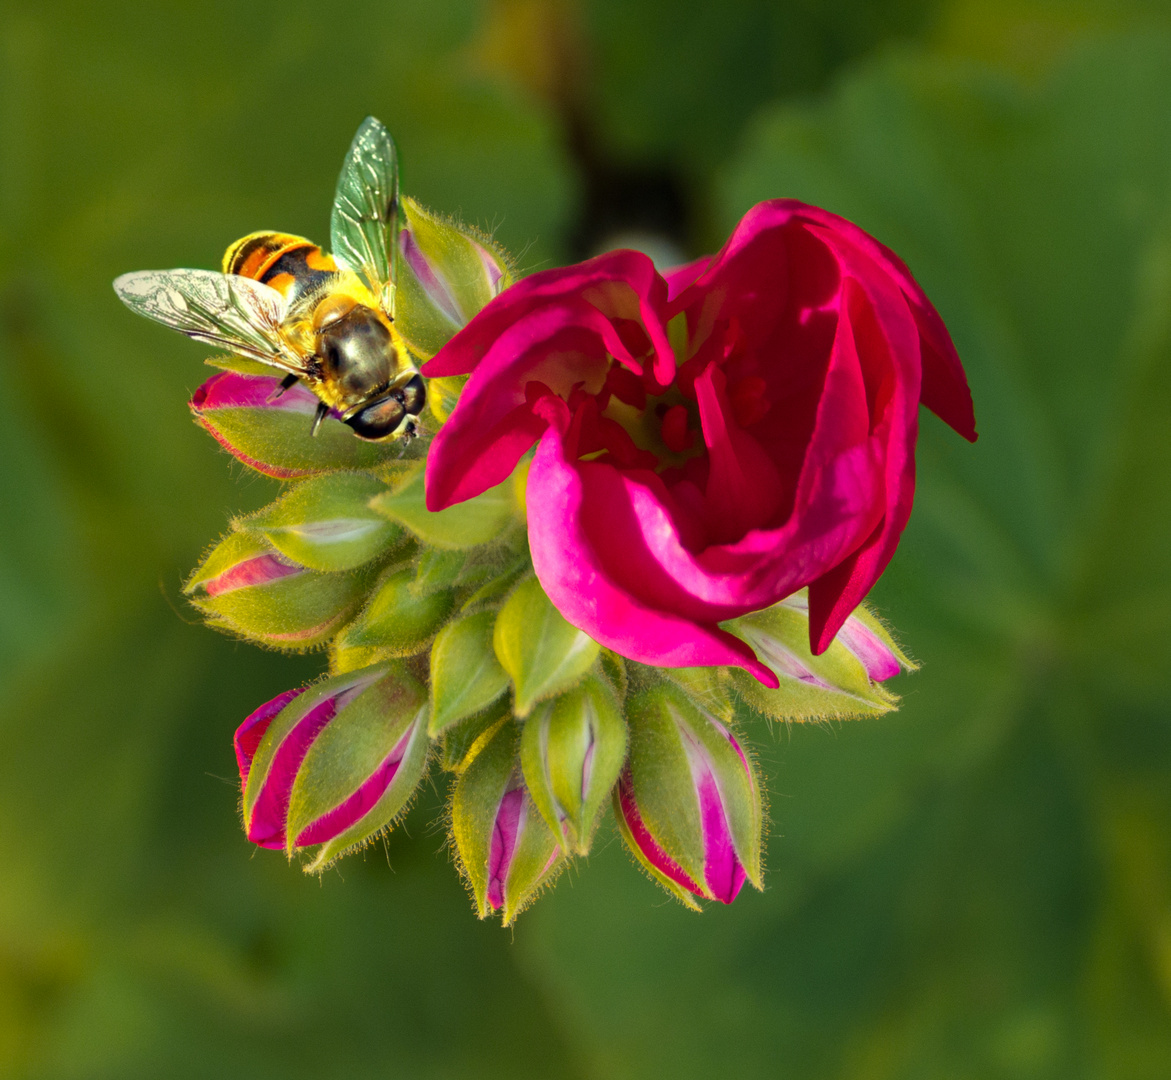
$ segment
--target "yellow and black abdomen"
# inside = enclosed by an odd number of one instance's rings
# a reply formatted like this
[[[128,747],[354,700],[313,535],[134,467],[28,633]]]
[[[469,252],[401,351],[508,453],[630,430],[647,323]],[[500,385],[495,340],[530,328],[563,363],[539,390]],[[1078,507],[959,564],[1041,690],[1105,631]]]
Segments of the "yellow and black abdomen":
[[[248,235],[232,244],[224,254],[223,273],[235,274],[259,280],[281,292],[291,307],[299,299],[317,289],[337,273],[338,269],[332,257],[323,253],[319,247],[303,237],[273,232],[257,232]]]

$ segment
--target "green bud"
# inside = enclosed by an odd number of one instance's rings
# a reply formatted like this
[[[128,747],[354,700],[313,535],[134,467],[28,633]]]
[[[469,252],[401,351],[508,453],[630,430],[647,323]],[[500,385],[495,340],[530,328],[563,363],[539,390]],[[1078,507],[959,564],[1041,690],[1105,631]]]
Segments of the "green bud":
[[[431,650],[431,707],[430,734],[436,735],[451,725],[486,708],[507,690],[509,683],[508,675],[500,665],[493,648],[494,612],[485,611],[463,617],[445,626],[436,637]]]
[[[600,677],[587,677],[580,686],[537,708],[524,724],[520,751],[525,780],[533,800],[566,853],[586,854],[606,801],[617,780],[625,760],[627,740],[626,727],[610,686]]]
[[[416,565],[415,580],[412,587],[418,595],[424,595],[444,589],[452,588],[458,581],[464,568],[466,557],[463,552],[432,548],[425,548],[420,552]]]
[[[678,685],[694,700],[700,703],[704,709],[726,723],[731,722],[734,712],[734,706],[729,691],[727,668],[711,666],[699,667],[657,669],[658,675]]]
[[[442,743],[441,764],[446,771],[461,773],[486,745],[501,719],[512,719],[510,703],[507,698],[500,698],[491,707],[453,723],[441,735]]]
[[[240,532],[230,534],[213,549],[183,588],[193,603],[214,624],[271,647],[300,651],[320,645],[331,637],[354,609],[369,584],[369,574],[360,570],[343,573],[324,573],[308,569],[275,550],[263,535]]]
[[[329,670],[332,675],[342,674],[358,670],[393,658],[393,653],[380,647],[362,646],[345,646],[336,639],[329,645]]]
[[[396,490],[378,495],[369,504],[375,512],[405,527],[426,544],[443,549],[463,549],[487,543],[495,539],[515,519],[515,506],[509,480],[473,498],[438,512],[428,511],[425,504],[424,471],[420,466]]]
[[[600,655],[600,664],[601,672],[609,682],[619,702],[624,702],[629,688],[629,680],[625,662],[621,656],[611,650],[602,648]]]
[[[563,863],[556,839],[538,812],[522,780],[516,759],[518,736],[517,726],[505,717],[487,737],[483,748],[470,762],[456,781],[452,803],[452,833],[460,866],[472,889],[479,917],[484,918],[496,910],[502,911],[504,925],[508,926],[544,885],[549,882]]]
[[[392,567],[384,575],[368,604],[359,616],[339,637],[338,646],[343,649],[355,647],[377,647],[397,656],[410,656],[422,651],[453,611],[455,599],[450,589],[421,594],[414,589],[415,571],[412,567]]]
[[[386,489],[377,479],[363,473],[335,473],[303,480],[267,508],[232,522],[236,530],[262,534],[280,552],[302,565],[321,571],[343,571],[358,567],[381,555],[403,536],[403,530],[369,508],[369,500]]]
[[[515,710],[518,717],[525,717],[536,702],[559,694],[575,685],[594,663],[601,647],[586,634],[568,623],[548,598],[537,579],[530,578],[517,587],[499,612],[494,629],[494,648],[502,665],[512,679],[515,689]]]
[[[463,603],[463,610],[467,611],[484,604],[491,604],[503,598],[513,587],[521,576],[531,569],[531,562],[526,552],[519,558],[511,551],[510,561],[487,563],[468,563],[460,580],[461,584],[473,587],[473,591]]]
[[[428,212],[412,198],[401,199],[402,216],[398,240],[399,251],[395,306],[396,324],[413,354],[428,360],[461,328],[513,279],[503,249],[478,231]]]
[[[813,657],[809,647],[807,595],[804,590],[771,607],[720,625],[749,644],[760,658],[781,680],[779,689],[768,689],[739,668],[731,671],[732,684],[749,705],[767,716],[784,720],[802,720],[821,717],[843,718],[886,713],[896,707],[898,698],[878,681],[914,667],[893,642],[885,628],[862,607],[853,613],[824,654]]]

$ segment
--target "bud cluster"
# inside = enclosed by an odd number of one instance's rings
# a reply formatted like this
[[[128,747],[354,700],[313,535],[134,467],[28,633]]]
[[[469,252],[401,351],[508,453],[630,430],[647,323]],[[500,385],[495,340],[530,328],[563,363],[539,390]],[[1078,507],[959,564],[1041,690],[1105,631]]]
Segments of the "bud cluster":
[[[803,594],[723,626],[751,645],[778,678],[781,687],[770,690],[737,668],[659,669],[625,660],[565,621],[536,580],[525,542],[525,469],[479,497],[433,514],[424,504],[422,461],[387,460],[362,470],[348,458],[294,480],[270,507],[236,520],[187,583],[186,592],[211,623],[259,644],[285,649],[328,648],[331,675],[307,689],[287,692],[257,709],[236,732],[245,832],[255,844],[303,856],[314,873],[392,827],[405,812],[433,762],[453,776],[448,824],[453,852],[481,917],[498,912],[507,925],[572,859],[587,855],[609,805],[628,849],[650,877],[691,908],[708,899],[730,904],[746,881],[762,888],[762,783],[740,728],[749,711],[787,720],[882,713],[896,702],[879,682],[910,666],[877,619],[859,608],[824,655],[809,654],[807,603]]]
[[[252,712],[235,734],[245,833],[254,844],[301,856],[312,873],[370,842],[401,819],[433,765],[452,775],[449,822],[452,851],[481,917],[498,912],[506,925],[573,859],[587,855],[609,806],[628,849],[652,879],[691,908],[708,899],[730,904],[746,882],[762,889],[763,785],[742,727],[752,713],[787,720],[881,714],[897,701],[880,683],[911,665],[876,618],[859,607],[824,654],[810,653],[808,601],[802,591],[771,607],[721,625],[747,644],[780,684],[771,690],[740,668],[663,669],[626,661],[565,620],[535,577],[525,529],[527,460],[496,488],[435,513],[426,508],[423,465],[431,431],[447,421],[464,377],[430,379],[421,437],[409,443],[362,441],[331,412],[308,437],[319,399],[299,382],[283,387],[279,376],[238,357],[226,357],[190,402],[196,418],[238,461],[288,485],[272,505],[236,519],[185,584],[185,593],[212,625],[262,646],[293,651],[328,649],[330,674],[307,688],[285,692]],[[512,280],[507,259],[486,237],[435,216],[404,196],[397,238],[394,327],[417,361],[427,359]]]

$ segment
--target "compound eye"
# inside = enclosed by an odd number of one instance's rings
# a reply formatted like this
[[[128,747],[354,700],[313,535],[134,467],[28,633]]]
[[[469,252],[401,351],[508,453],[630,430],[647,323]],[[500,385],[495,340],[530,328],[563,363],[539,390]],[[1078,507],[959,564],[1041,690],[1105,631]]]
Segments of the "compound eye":
[[[406,412],[413,416],[419,415],[426,404],[426,388],[424,379],[419,375],[415,375],[397,391],[397,395],[404,406]]]
[[[345,420],[358,437],[368,440],[380,440],[395,435],[407,413],[403,405],[390,396],[367,406],[354,415]]]

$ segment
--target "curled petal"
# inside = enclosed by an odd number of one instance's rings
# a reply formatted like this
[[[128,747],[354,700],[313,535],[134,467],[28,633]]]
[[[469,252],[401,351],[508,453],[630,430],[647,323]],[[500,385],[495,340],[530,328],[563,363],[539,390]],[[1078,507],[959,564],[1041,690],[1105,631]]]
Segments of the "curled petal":
[[[426,466],[426,498],[428,510],[437,511],[472,497],[505,480],[546,427],[546,421],[533,406],[539,398],[529,387],[568,393],[578,382],[601,389],[609,367],[607,349],[618,350],[631,365],[635,363],[617,338],[612,326],[590,305],[578,302],[551,309],[535,311],[506,330],[487,352],[464,386],[459,405],[433,444]]]
[[[775,675],[756,660],[750,648],[711,622],[706,625],[684,616],[651,607],[613,578],[583,528],[583,511],[591,479],[617,480],[617,470],[611,466],[593,463],[572,464],[565,459],[559,434],[554,430],[544,436],[529,472],[527,500],[543,512],[529,515],[529,534],[534,566],[543,588],[568,621],[607,647],[637,661],[671,667],[727,664],[747,669],[769,686],[777,685]]]

